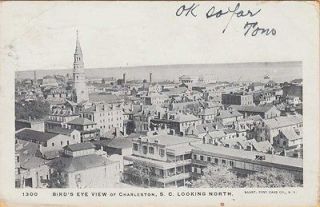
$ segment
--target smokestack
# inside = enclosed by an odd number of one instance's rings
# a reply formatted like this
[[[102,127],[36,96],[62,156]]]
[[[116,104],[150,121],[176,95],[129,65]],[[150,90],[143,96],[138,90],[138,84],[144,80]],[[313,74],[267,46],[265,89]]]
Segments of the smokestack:
[[[149,83],[152,83],[152,73],[149,73]]]
[[[34,77],[33,84],[36,85],[37,83],[36,71],[34,71]]]
[[[123,73],[123,82],[125,85],[126,81],[126,73]]]

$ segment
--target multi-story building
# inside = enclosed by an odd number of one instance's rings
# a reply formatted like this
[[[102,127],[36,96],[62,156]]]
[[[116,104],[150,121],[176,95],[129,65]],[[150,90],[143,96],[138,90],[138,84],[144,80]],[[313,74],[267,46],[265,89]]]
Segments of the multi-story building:
[[[222,94],[222,104],[229,105],[253,105],[253,96],[250,94],[232,93],[228,93],[230,94]]]
[[[48,164],[51,169],[50,177],[56,176],[60,176],[65,179],[62,187],[69,188],[95,188],[112,187],[117,184],[120,180],[120,162],[112,161],[101,155],[98,155],[95,151],[95,147],[92,143],[86,142],[88,143],[82,143],[71,145],[64,147],[64,154],[60,157],[53,160]]]
[[[148,184],[154,187],[160,187],[185,186],[186,181],[190,181],[191,177],[191,151],[192,147],[188,144],[192,143],[196,144],[201,142],[201,140],[192,138],[180,137],[168,135],[158,135],[154,136],[151,136],[140,138],[133,139],[133,156],[125,156],[124,159],[128,160],[133,162],[133,166],[138,165],[143,165],[143,168],[145,168],[150,176],[150,180]],[[131,175],[124,175],[127,176]]]
[[[281,113],[274,105],[248,106],[243,106],[233,105],[229,107],[233,110],[235,110],[243,114],[244,118],[246,118],[250,116],[260,115],[263,119],[269,119],[279,117]]]
[[[91,141],[92,140],[96,140],[100,137],[100,133],[96,123],[86,118],[79,117],[77,118],[72,120],[66,123],[68,129],[74,129],[80,131],[81,142]]]
[[[115,128],[119,128],[121,132],[122,130],[123,132],[123,124],[124,118],[123,111],[120,105],[118,104],[113,104],[95,103],[97,104],[93,104],[91,107],[84,109],[81,113],[81,117],[87,118],[88,119],[96,123],[97,127],[100,131],[100,136],[103,136],[108,132],[114,129]]]
[[[273,138],[279,135],[282,129],[288,129],[292,128],[293,130],[297,130],[301,131],[303,126],[303,120],[301,115],[294,115],[292,116],[283,116],[275,118],[262,120],[262,124],[261,124],[256,127],[257,136],[256,137],[257,141],[266,140],[268,140],[272,145],[273,143]]]
[[[195,116],[191,114],[179,113],[167,113],[161,118],[155,118],[151,119],[151,122],[152,128],[165,128],[169,129],[171,134],[177,134],[183,136],[185,135],[186,131],[189,126],[197,126],[201,124],[202,120],[198,117]]]
[[[70,109],[66,108],[53,108],[44,123],[45,129],[45,131],[56,128],[66,127],[66,123],[70,121],[79,117],[79,114],[75,113]]]
[[[78,136],[67,136],[62,134],[52,133],[41,132],[29,129],[24,129],[20,131],[15,134],[17,139],[26,141],[38,144],[39,146],[39,150],[42,155],[43,158],[47,159],[51,159],[59,155],[59,152],[64,146],[77,143],[80,143],[80,137]]]
[[[212,163],[212,164],[228,166],[234,169],[239,174],[249,174],[255,172],[263,172],[267,170],[275,169],[281,171],[285,171],[290,173],[294,176],[296,180],[302,182],[303,178],[303,159],[280,156],[272,154],[261,153],[256,151],[249,151],[218,146],[207,144],[199,144],[201,145],[196,145],[196,147],[192,149],[192,154],[193,172],[196,178],[203,173],[203,168],[207,167],[208,164]]]

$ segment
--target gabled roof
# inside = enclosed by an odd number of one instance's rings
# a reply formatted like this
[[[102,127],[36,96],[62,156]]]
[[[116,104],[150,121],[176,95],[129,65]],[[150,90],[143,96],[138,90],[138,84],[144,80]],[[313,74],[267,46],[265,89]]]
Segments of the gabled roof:
[[[267,152],[271,149],[273,148],[270,142],[268,141],[262,141],[260,142],[252,142],[253,147],[257,150],[255,151],[263,152]]]
[[[77,118],[72,120],[68,122],[67,123],[67,124],[76,125],[92,125],[96,124],[96,123],[86,118],[79,117]]]
[[[290,127],[291,128],[286,128],[280,129],[280,130],[285,137],[289,140],[294,140],[301,139],[302,137],[301,133],[299,136],[297,133],[294,129]]]
[[[44,142],[45,142],[54,137],[58,135],[54,133],[50,133],[42,132],[30,129],[25,129],[20,131],[15,134],[16,138],[23,140],[29,141]]]
[[[282,116],[275,118],[263,120],[264,124],[270,128],[279,128],[287,126],[295,125],[300,124],[303,122],[303,117],[300,115],[295,115],[291,116]]]
[[[95,147],[96,146],[89,142],[85,142],[83,143],[79,143],[65,146],[64,149],[70,151],[74,152],[79,151],[90,149],[94,149]]]

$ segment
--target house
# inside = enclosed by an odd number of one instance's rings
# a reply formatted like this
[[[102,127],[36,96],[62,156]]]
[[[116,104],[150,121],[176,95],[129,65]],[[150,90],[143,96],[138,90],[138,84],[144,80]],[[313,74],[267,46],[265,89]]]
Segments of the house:
[[[80,143],[64,147],[64,154],[60,157],[53,160],[48,164],[51,170],[51,177],[55,176],[58,177],[64,178],[64,182],[62,187],[67,188],[101,188],[112,187],[117,184],[120,180],[120,166],[119,162],[112,161],[103,156],[97,155],[95,152],[95,146],[91,143],[87,142],[85,143]]]
[[[81,117],[86,118],[96,123],[96,127],[98,128],[100,132],[100,136],[103,136],[109,131],[113,128],[116,127],[123,131],[123,125],[124,117],[122,107],[120,104],[111,104],[99,103],[95,103],[88,107],[83,109],[81,113]]]
[[[75,129],[79,131],[80,131],[81,142],[84,142],[92,140],[97,140],[99,137],[99,130],[96,123],[86,118],[79,117],[77,118],[72,120],[66,123],[68,129]]]
[[[50,178],[49,171],[49,167],[46,165],[48,161],[42,158],[42,156],[39,150],[39,144],[23,140],[17,139],[15,146],[15,186],[18,188],[45,188],[47,185]]]
[[[81,135],[80,131],[79,131],[75,129],[71,129],[59,127],[55,127],[55,128],[46,129],[48,130],[46,132],[50,133],[59,134],[65,135],[77,140],[81,140]]]
[[[283,128],[279,130],[279,134],[273,138],[273,143],[275,147],[288,151],[292,151],[297,149],[301,149],[303,145],[303,137],[302,130],[297,128],[296,129],[292,128]]]
[[[56,106],[51,109],[50,113],[44,123],[45,127],[45,131],[58,127],[66,127],[66,123],[70,121],[79,117],[79,114],[74,112],[75,109],[73,109],[65,106],[65,105],[63,106]]]
[[[258,136],[256,137],[257,141],[266,140],[268,140],[272,145],[273,143],[273,138],[279,135],[282,129],[288,129],[292,128],[293,130],[297,130],[301,131],[303,126],[303,119],[301,115],[293,115],[291,116],[279,117],[270,119],[266,119],[262,121],[262,124],[257,127]]]
[[[196,115],[200,118],[201,118],[203,123],[214,121],[214,116],[218,114],[218,108],[206,108],[202,110]]]
[[[240,120],[243,119],[243,115],[237,111],[231,111],[225,110],[221,110],[217,115],[215,118],[215,121],[218,122],[219,122],[224,125],[232,125],[232,123]]]
[[[223,129],[224,127],[221,123],[217,122],[212,122],[210,123],[205,123],[195,126],[189,126],[186,130],[186,136],[193,137],[201,138],[209,132],[213,132],[214,131]]]
[[[167,135],[158,135],[154,136],[142,137],[133,140],[133,155],[129,156],[125,156],[124,159],[128,160],[133,162],[133,166],[138,165],[142,165],[151,176],[148,184],[152,187],[176,187],[185,186],[186,182],[191,180],[191,170],[192,166],[191,157],[191,151],[192,147],[188,144],[193,143],[201,143],[201,140],[197,139]],[[125,174],[126,179],[132,179],[130,174]]]
[[[39,150],[41,153],[43,158],[47,159],[51,159],[55,157],[59,156],[59,151],[61,151],[62,150],[64,146],[79,143],[80,141],[80,137],[73,137],[55,133],[41,132],[29,129],[24,129],[19,131],[15,133],[16,139],[17,139],[26,141],[38,144],[39,146]]]
[[[233,105],[228,107],[230,107],[230,109],[235,110],[243,114],[244,118],[251,116],[259,115],[264,119],[268,119],[272,118],[279,117],[281,112],[273,105],[268,105],[250,106],[243,106]]]
[[[229,105],[253,105],[253,96],[251,94],[235,93],[231,93],[227,94],[222,94],[222,104]]]
[[[166,95],[158,93],[149,93],[145,96],[140,97],[143,99],[145,105],[161,105],[165,103],[165,101],[167,101],[169,97]]]
[[[196,126],[201,124],[201,119],[191,114],[181,113],[174,113],[170,112],[172,113],[166,113],[164,117],[160,119],[155,118],[151,119],[151,121],[153,128],[165,128],[169,129],[171,134],[177,134],[183,136],[185,135],[186,131],[189,126]]]

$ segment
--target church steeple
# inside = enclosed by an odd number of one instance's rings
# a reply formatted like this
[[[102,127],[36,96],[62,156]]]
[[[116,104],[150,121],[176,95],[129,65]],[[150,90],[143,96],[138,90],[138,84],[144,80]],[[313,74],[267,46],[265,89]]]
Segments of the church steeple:
[[[73,89],[74,93],[73,97],[74,101],[78,103],[84,101],[88,100],[88,93],[86,85],[86,80],[85,76],[84,67],[83,56],[80,44],[78,30],[77,32],[76,47],[74,55],[74,60],[73,67],[74,65],[73,72]]]
[[[77,32],[76,47],[74,55],[74,69],[83,68],[84,66],[83,57],[82,50],[80,44],[79,37],[79,33],[77,29],[76,34]]]

